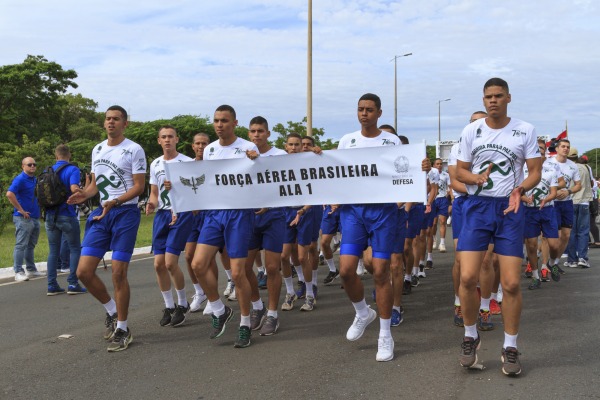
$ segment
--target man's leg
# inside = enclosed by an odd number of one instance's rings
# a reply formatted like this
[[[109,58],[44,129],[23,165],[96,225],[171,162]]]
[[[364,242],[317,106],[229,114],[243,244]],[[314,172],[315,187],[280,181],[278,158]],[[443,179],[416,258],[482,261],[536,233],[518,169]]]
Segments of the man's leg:
[[[478,321],[478,329],[485,331],[492,330],[494,329],[494,325],[491,319],[490,307],[491,293],[492,293],[495,276],[495,272],[492,261],[493,255],[493,245],[489,245],[485,254],[480,271],[479,282],[481,294]]]
[[[29,236],[27,245],[25,253],[25,261],[26,267],[28,272],[38,273],[37,269],[35,265],[34,250],[39,238],[40,230],[40,224],[39,219],[30,218],[32,225],[32,229]]]

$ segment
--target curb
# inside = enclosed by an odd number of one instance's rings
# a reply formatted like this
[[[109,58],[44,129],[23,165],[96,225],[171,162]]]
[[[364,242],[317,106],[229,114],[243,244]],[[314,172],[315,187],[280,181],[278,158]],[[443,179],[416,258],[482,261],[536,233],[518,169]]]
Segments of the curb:
[[[4,279],[13,278],[15,274],[14,275],[14,270],[12,266],[10,267],[0,268],[0,279]],[[147,246],[143,247],[134,249],[133,255],[146,254],[151,253],[151,246]],[[47,262],[39,262],[35,264],[38,271],[47,271]],[[108,261],[112,260],[112,250],[106,253],[104,260]]]

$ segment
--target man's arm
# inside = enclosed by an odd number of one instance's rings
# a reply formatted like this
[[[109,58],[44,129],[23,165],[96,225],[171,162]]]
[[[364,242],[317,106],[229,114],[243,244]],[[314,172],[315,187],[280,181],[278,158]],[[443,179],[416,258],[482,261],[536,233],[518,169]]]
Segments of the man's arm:
[[[88,185],[87,183],[84,189],[77,187],[74,191],[71,185],[73,194],[67,199],[67,204],[80,204],[92,197],[96,195],[98,191],[96,184],[95,174],[91,172],[91,178]]]
[[[455,191],[461,193],[467,194],[468,193],[466,187],[463,183],[459,182],[457,178],[457,167],[454,165],[449,165],[448,167],[448,171],[450,178],[449,187]],[[453,200],[454,197],[451,189],[450,193],[452,197]]]
[[[8,199],[13,206],[17,211],[19,213],[26,219],[30,219],[30,213],[24,210],[18,201],[16,196],[13,192],[9,191],[7,191],[6,195]]]
[[[504,214],[511,212],[517,213],[520,207],[521,198],[524,193],[532,189],[540,182],[541,178],[542,163],[540,157],[526,159],[526,163],[528,171],[528,176],[520,185],[513,189],[510,195],[508,207],[504,210]]]
[[[150,188],[150,195],[146,205],[146,211],[145,209],[146,215],[152,214],[158,205],[158,186],[151,183]]]

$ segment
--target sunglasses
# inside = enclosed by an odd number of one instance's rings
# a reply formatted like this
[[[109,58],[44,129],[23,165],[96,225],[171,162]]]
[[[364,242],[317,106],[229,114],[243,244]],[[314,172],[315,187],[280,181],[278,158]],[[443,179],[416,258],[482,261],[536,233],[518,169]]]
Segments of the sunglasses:
[[[25,166],[31,167],[35,167],[38,165],[35,163],[29,163],[24,165],[27,165]]]

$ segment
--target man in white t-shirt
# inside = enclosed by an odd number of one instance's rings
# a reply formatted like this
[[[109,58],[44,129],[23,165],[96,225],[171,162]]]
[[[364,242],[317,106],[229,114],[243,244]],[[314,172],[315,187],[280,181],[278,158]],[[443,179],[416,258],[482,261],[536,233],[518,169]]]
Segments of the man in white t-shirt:
[[[494,252],[497,254],[504,297],[502,314],[505,331],[504,345],[501,352],[503,374],[516,377],[521,371],[517,342],[522,300],[520,288],[520,280],[524,227],[523,208],[521,204],[521,195],[535,187],[541,178],[541,164],[535,129],[532,125],[507,116],[507,107],[511,100],[508,84],[500,78],[492,78],[485,83],[483,91],[483,102],[489,117],[472,122],[463,130],[457,164],[457,179],[466,185],[469,196],[463,206],[463,225],[458,242],[461,264],[461,279],[459,293],[466,334],[461,345],[460,364],[464,367],[471,367],[478,362],[477,351],[480,345],[477,323],[479,304],[476,287],[482,262],[490,240],[494,238]],[[526,163],[530,175],[524,180],[522,167]]]
[[[91,183],[83,189],[75,192],[68,200],[68,204],[80,204],[99,193],[101,206],[92,212],[87,219],[80,260],[77,269],[78,277],[92,295],[102,303],[107,313],[105,324],[104,340],[112,340],[108,347],[108,352],[124,351],[133,339],[127,322],[130,294],[127,271],[134,248],[141,217],[137,204],[139,195],[144,192],[147,163],[143,148],[125,137],[124,132],[128,124],[126,110],[119,106],[112,106],[106,111],[104,125],[108,138],[94,147],[92,152]],[[103,282],[95,273],[100,261],[108,250],[112,250],[112,278],[116,299],[111,298]]]
[[[445,240],[446,234],[446,221],[448,217],[449,203],[448,199],[450,183],[450,177],[448,172],[442,170],[443,162],[441,158],[437,158],[434,162],[433,168],[438,170],[440,177],[438,187],[438,193],[435,200],[432,212],[434,212],[434,223],[430,235],[433,248],[435,248],[435,238],[438,220],[439,222],[439,233],[440,240],[439,247],[439,251],[443,253],[446,252]],[[431,259],[431,249],[428,242],[428,258],[426,266],[428,265]]]

